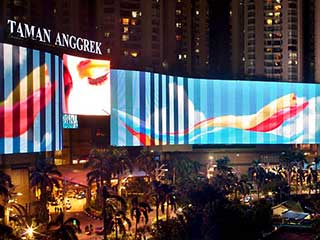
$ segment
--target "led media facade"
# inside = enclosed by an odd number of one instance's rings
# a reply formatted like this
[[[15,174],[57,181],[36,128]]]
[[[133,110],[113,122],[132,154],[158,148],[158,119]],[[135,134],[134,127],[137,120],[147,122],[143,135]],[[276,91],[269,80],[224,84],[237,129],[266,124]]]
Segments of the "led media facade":
[[[62,86],[62,61],[59,57],[49,53],[11,45],[0,43],[0,154],[7,153],[18,153],[48,151],[60,150],[62,148],[61,139],[62,124],[61,119],[62,110],[61,105],[62,96],[61,92]]]
[[[64,113],[68,114],[87,115],[110,115],[110,61],[104,60],[97,60],[78,57],[64,54],[63,56],[64,68],[64,82],[65,96]]]
[[[63,128],[66,129],[77,129],[79,126],[78,122],[78,118],[77,115],[69,114],[63,114]]]
[[[295,83],[239,81],[229,80],[213,80],[186,78],[146,72],[119,70],[111,70],[112,84],[111,145],[126,146],[182,144],[277,144],[308,143],[320,143],[320,85]]]

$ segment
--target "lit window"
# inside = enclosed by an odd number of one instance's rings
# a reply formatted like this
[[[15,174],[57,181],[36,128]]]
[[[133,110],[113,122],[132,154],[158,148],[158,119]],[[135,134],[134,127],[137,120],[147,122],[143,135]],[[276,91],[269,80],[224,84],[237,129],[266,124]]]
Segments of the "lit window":
[[[269,38],[272,38],[272,33],[269,33]]]
[[[269,16],[273,16],[273,12],[269,12],[268,15]]]
[[[182,55],[180,54],[178,54],[178,59],[181,60],[182,59]]]
[[[108,37],[110,36],[110,32],[105,32],[104,36],[105,34],[105,37],[109,38]]]
[[[127,50],[126,50],[123,52],[124,56],[128,56],[128,54],[129,54]]]
[[[109,55],[111,53],[111,49],[110,48],[106,48],[108,49],[106,50]]]
[[[292,60],[289,60],[288,63],[290,65],[292,65]]]
[[[132,19],[131,21],[131,25],[135,26],[137,23],[135,19]]]
[[[132,57],[137,57],[138,56],[138,52],[134,51],[132,51],[131,54]]]
[[[176,35],[176,39],[177,41],[181,41],[182,37],[181,35]]]
[[[232,16],[232,11],[229,11],[229,15]]]
[[[138,12],[136,11],[132,11],[131,14],[132,12],[132,17],[135,18],[138,16]]]
[[[124,35],[126,34],[122,35],[122,41],[128,41],[129,39],[129,35]]]
[[[195,49],[195,52],[198,53],[201,51],[199,49]]]
[[[183,12],[179,9],[176,10],[176,15],[179,15]]]
[[[272,25],[273,22],[272,19],[267,19],[266,22],[268,25]]]
[[[280,17],[280,12],[275,12],[274,15],[276,17]]]
[[[281,5],[279,4],[280,5],[275,5],[274,8],[275,11],[280,11],[281,9]]]
[[[124,25],[128,25],[129,23],[129,18],[122,18],[122,24]]]
[[[123,29],[123,33],[128,33],[128,27],[126,25]]]
[[[281,0],[276,0],[277,3],[281,3]]]
[[[200,14],[199,10],[196,10],[195,14],[196,12],[196,15],[198,15]]]
[[[185,59],[187,59],[187,54],[184,54],[183,57]]]
[[[181,28],[182,26],[183,25],[179,22],[177,22],[176,25],[177,28]]]

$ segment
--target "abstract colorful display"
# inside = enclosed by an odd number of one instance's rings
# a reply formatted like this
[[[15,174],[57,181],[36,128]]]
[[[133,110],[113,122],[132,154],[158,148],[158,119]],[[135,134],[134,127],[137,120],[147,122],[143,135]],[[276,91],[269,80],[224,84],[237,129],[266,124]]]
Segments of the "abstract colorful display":
[[[78,123],[78,119],[77,115],[69,114],[63,114],[63,128],[68,129],[74,129],[78,128],[79,124]]]
[[[64,82],[65,96],[64,113],[68,114],[87,115],[110,115],[110,83],[109,79],[110,71],[110,61],[89,59],[63,54],[64,70]]]
[[[61,128],[62,130],[62,110],[61,105],[62,95],[60,89],[62,89],[62,60],[57,56],[44,52],[16,46],[0,43],[0,153],[18,153],[48,151],[60,150],[62,147]]]
[[[111,144],[118,146],[127,146],[179,144],[265,144],[320,143],[320,85],[295,83],[275,82],[265,82],[199,79],[178,77],[146,72],[119,70],[112,70],[111,74],[112,84]]]

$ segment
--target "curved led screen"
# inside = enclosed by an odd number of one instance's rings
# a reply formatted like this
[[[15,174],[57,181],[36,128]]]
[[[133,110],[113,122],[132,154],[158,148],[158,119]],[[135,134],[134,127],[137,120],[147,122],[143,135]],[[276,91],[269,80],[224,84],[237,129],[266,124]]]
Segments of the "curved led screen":
[[[119,70],[111,70],[112,86],[111,144],[118,146],[127,146],[179,144],[277,144],[308,143],[320,143],[320,86],[315,84],[288,83],[282,82],[266,82],[198,79],[164,75],[146,72]]]
[[[87,115],[110,115],[110,82],[109,78],[110,72],[110,61],[90,59],[63,54],[64,70],[64,86],[65,96],[64,113],[68,114]]]
[[[62,129],[61,116],[62,112],[61,105],[62,95],[60,90],[62,81],[62,61],[59,57],[52,54],[36,50],[0,43],[0,153],[18,153],[48,151],[60,150],[62,148],[61,133]]]

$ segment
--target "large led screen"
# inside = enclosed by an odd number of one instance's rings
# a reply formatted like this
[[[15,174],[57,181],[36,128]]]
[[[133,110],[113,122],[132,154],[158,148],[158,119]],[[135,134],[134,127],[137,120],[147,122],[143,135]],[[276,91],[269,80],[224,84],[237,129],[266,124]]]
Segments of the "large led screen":
[[[110,61],[90,59],[63,54],[64,70],[64,86],[65,96],[64,113],[68,114],[87,115],[110,115],[110,79],[109,81],[110,73]]]
[[[0,43],[0,154],[48,151],[60,150],[62,148],[61,139],[62,124],[61,120],[62,112],[61,104],[62,96],[60,89],[62,89],[62,73],[63,67],[61,58],[52,54],[36,50]]]
[[[265,82],[222,80],[214,80],[187,78],[135,71],[112,70],[111,74],[112,84],[111,144],[118,146],[127,146],[179,144],[267,144],[320,143],[320,85],[310,84],[275,82]]]

